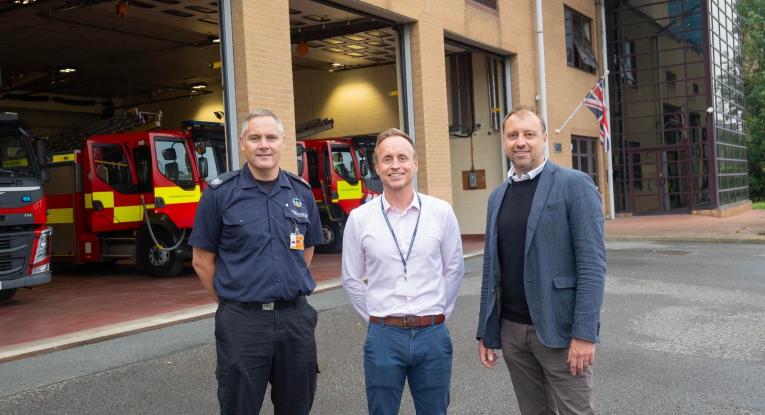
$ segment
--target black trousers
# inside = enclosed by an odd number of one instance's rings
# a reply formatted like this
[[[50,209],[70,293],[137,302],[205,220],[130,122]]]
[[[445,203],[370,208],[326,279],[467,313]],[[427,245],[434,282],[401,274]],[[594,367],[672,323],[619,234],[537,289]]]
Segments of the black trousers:
[[[296,415],[309,413],[315,396],[317,371],[317,357],[315,337],[315,330],[318,313],[302,297],[294,307],[268,311],[238,303],[221,302],[215,315],[215,331],[217,354],[217,364],[218,398],[222,414],[259,414],[268,384],[271,383],[271,399],[277,415]]]

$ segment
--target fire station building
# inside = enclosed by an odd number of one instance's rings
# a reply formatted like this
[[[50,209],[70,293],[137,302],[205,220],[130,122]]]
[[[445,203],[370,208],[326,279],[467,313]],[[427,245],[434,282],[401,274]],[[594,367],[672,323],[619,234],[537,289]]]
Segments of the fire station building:
[[[483,234],[488,193],[505,179],[509,164],[502,150],[501,121],[508,109],[521,104],[534,106],[547,117],[550,160],[589,173],[602,194],[605,214],[694,213],[724,216],[749,208],[737,0],[162,0],[100,1],[52,0],[4,2],[0,9],[0,22],[6,34],[0,43],[9,54],[0,71],[0,110],[17,112],[37,134],[48,136],[79,130],[134,108],[162,113],[162,125],[173,128],[185,120],[225,122],[230,167],[242,164],[235,142],[242,118],[257,106],[272,109],[284,120],[290,149],[300,139],[373,135],[393,125],[413,135],[419,156],[418,190],[452,202],[464,234]],[[584,106],[558,131],[590,90],[605,74],[612,150],[606,153],[597,118]],[[295,171],[297,161],[286,156],[283,167]]]

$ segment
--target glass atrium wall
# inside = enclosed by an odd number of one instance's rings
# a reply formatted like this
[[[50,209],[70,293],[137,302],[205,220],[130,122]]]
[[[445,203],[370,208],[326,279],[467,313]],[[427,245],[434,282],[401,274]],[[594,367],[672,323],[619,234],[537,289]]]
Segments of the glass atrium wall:
[[[714,126],[715,132],[719,203],[721,206],[742,201],[748,199],[746,136],[744,131],[743,86],[742,60],[740,43],[741,37],[738,15],[738,0],[709,0],[709,15],[711,62],[711,79],[713,86],[712,91],[714,102]]]
[[[616,201],[618,210],[640,213],[686,210],[711,204],[708,136],[705,125],[706,96],[704,40],[701,0],[652,1],[648,0],[615,0],[607,2],[607,22],[609,55],[614,57],[609,61],[613,134],[612,138],[615,148],[614,165],[617,172]]]
[[[743,122],[740,44],[736,8],[738,0],[606,0],[606,14],[610,78],[610,96],[617,210],[640,214],[715,208],[747,198],[745,136],[743,132]],[[709,128],[716,132],[717,146],[712,148],[714,137]],[[714,165],[719,175],[715,176]]]

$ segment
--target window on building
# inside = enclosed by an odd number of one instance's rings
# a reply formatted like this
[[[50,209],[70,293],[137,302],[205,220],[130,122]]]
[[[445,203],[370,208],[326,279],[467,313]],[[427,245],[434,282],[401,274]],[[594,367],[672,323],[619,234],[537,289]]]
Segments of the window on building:
[[[447,54],[447,62],[449,66],[448,95],[451,101],[450,104],[451,113],[449,131],[452,136],[460,137],[468,136],[473,133],[474,124],[472,60],[470,52]]]
[[[631,152],[632,158],[632,168],[631,175],[633,182],[631,187],[633,191],[643,191],[642,159],[640,152]],[[640,147],[640,142],[636,141],[627,141],[627,147],[636,149]]]
[[[676,73],[672,71],[668,70],[665,70],[665,77],[667,88],[675,88],[676,86],[677,81],[678,77]]]
[[[635,41],[631,40],[625,40],[623,43],[623,55],[619,58],[621,69],[620,67],[621,77],[625,80],[626,84],[633,87],[637,87],[637,63],[635,45]]]
[[[480,4],[484,6],[492,9],[497,10],[497,0],[469,0],[467,1],[472,2]]]
[[[598,186],[598,176],[597,139],[592,137],[572,136],[571,140],[572,146],[572,167],[589,175],[592,179],[595,185]]]
[[[684,141],[685,123],[685,117],[682,109],[683,108],[666,103],[662,103],[663,115],[662,113],[663,129],[663,143],[661,144],[668,145],[677,144]]]
[[[590,72],[594,73],[598,65],[592,46],[592,24],[590,19],[579,13],[565,6],[564,11],[564,19],[566,39],[567,63],[571,66]]]

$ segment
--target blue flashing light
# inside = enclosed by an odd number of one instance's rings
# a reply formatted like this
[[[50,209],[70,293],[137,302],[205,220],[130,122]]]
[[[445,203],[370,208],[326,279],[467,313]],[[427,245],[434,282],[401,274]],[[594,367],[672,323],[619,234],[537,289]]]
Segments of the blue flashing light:
[[[32,197],[28,195],[23,195],[21,199],[22,202],[27,203],[32,201]]]

